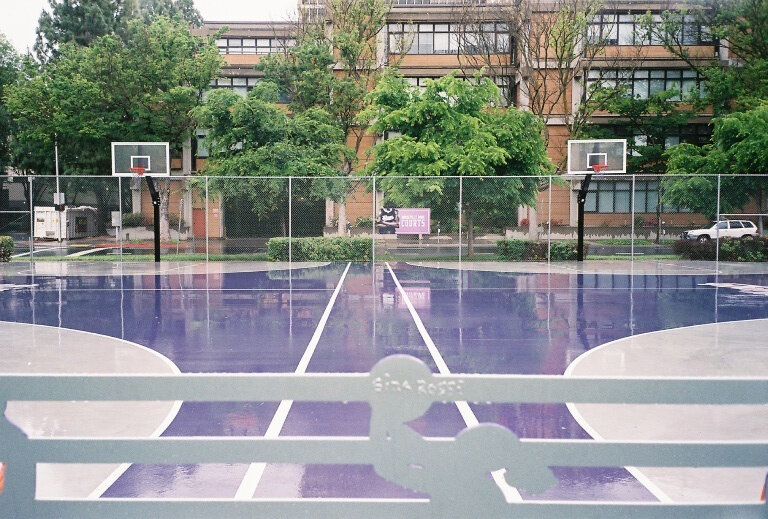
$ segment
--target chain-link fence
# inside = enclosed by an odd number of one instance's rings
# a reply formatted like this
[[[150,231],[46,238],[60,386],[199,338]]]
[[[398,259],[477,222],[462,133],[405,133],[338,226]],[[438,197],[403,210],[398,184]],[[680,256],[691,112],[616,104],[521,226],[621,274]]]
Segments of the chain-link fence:
[[[583,200],[584,251],[586,260],[764,261],[768,259],[764,239],[768,217],[768,175],[596,176],[590,180],[559,177],[221,177],[191,176],[154,179],[160,199],[160,233],[161,259],[171,261],[380,261],[451,262],[489,261],[551,262],[576,260],[580,214],[578,201]],[[102,260],[131,261],[152,260],[154,248],[153,202],[145,180],[110,177],[13,175],[0,177],[0,234],[14,238],[13,260]]]

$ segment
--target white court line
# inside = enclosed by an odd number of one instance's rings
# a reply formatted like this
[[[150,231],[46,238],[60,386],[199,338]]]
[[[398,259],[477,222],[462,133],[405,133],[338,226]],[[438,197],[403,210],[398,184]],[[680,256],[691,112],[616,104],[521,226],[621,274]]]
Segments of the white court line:
[[[114,249],[112,247],[103,247],[99,248],[93,248],[67,255],[66,257],[72,258],[77,257],[81,257],[87,255],[93,254],[97,252]]]
[[[305,374],[323,331],[351,265],[349,261],[332,295],[309,343],[295,371],[296,374]],[[263,462],[259,463],[251,463],[235,495],[235,500],[248,500],[252,499],[260,482],[267,464]],[[282,400],[264,436],[269,439],[274,439],[278,437],[282,429],[293,404],[293,400]]]
[[[389,263],[387,261],[386,265],[395,283],[398,288],[409,311],[428,349],[431,354],[440,374],[446,375],[450,375],[451,372],[433,341],[429,335],[424,325],[406,293],[400,283]],[[522,498],[518,490],[507,483],[504,477],[506,470],[502,469],[491,473],[494,480],[502,492],[507,502],[521,502]],[[478,425],[479,421],[469,405],[466,401],[457,401],[455,403],[466,425],[470,427]]]

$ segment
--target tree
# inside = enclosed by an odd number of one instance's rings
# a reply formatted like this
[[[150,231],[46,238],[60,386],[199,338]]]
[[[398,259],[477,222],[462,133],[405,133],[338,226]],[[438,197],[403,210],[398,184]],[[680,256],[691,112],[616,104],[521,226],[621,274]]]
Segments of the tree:
[[[343,133],[326,111],[316,107],[290,115],[275,104],[278,100],[277,86],[265,81],[243,98],[231,91],[219,90],[212,92],[204,106],[195,111],[201,127],[209,128],[207,138],[210,160],[206,174],[215,177],[240,177],[236,181],[214,178],[210,187],[228,199],[244,201],[255,215],[262,218],[271,214],[279,214],[283,236],[288,234],[288,193],[286,177],[311,177],[298,179],[294,185],[295,192],[310,200],[340,199],[348,184],[328,177],[347,177],[340,169],[342,161],[347,159],[352,151],[344,145]],[[250,180],[246,177],[268,177]]]
[[[464,28],[460,38],[459,49],[461,61],[467,75],[481,68],[490,76],[514,75],[518,67],[522,78],[519,84],[519,94],[523,105],[545,121],[545,138],[549,143],[550,123],[561,120],[572,136],[580,134],[596,111],[602,110],[622,92],[606,74],[617,68],[632,70],[641,51],[615,56],[605,51],[613,38],[609,30],[595,31],[590,24],[606,6],[605,0],[523,0],[512,2],[496,2],[480,8],[475,1],[466,0],[455,10],[454,17]],[[501,55],[495,32],[484,29],[488,23],[502,22],[509,32],[510,46],[507,60]],[[582,99],[577,108],[572,108],[573,97],[581,94]],[[516,103],[518,99],[508,99],[510,105]]]
[[[387,65],[378,57],[378,35],[385,26],[391,2],[387,0],[325,0],[322,5],[324,15],[318,20],[300,20],[296,28],[297,45],[281,55],[267,56],[257,67],[264,72],[266,79],[274,82],[291,97],[291,108],[298,111],[320,106],[330,113],[343,132],[345,141],[356,152],[345,156],[341,169],[348,175],[355,171],[364,139],[368,133],[370,121],[357,117],[368,106],[367,95],[374,87]],[[345,232],[346,208],[343,198],[339,202],[338,232]]]
[[[12,121],[8,110],[3,101],[4,94],[5,90],[16,82],[20,76],[21,72],[21,59],[13,47],[3,34],[0,33],[0,175],[3,175],[9,165],[10,156],[11,134],[11,127]]]
[[[718,175],[726,175],[720,177],[720,214],[736,213],[751,199],[762,201],[768,188],[768,136],[768,100],[755,108],[744,112],[735,112],[715,119],[712,143],[700,147],[688,144],[681,144],[670,151],[667,171],[670,176],[665,179],[665,200],[684,206],[713,218],[717,217]],[[759,207],[760,214],[766,210],[762,203]],[[760,221],[762,234],[763,217]]]
[[[43,63],[57,56],[63,44],[72,43],[82,46],[88,46],[102,35],[117,34],[130,38],[129,21],[139,18],[148,25],[162,16],[183,21],[190,25],[197,26],[202,25],[202,17],[195,8],[192,0],[48,0],[50,12],[44,9],[39,18],[35,48],[38,59]]]
[[[428,206],[439,219],[456,221],[459,208],[459,177],[484,177],[473,182],[472,195],[463,198],[462,210],[468,231],[468,254],[473,255],[475,216],[481,213],[490,217],[512,219],[518,206],[536,204],[540,177],[552,172],[553,168],[546,154],[546,146],[542,136],[543,124],[540,118],[530,113],[515,109],[492,108],[499,100],[498,88],[491,80],[478,78],[477,85],[458,79],[452,74],[428,83],[423,92],[409,86],[400,74],[392,72],[384,76],[370,97],[372,106],[364,115],[375,121],[372,128],[380,133],[393,132],[397,135],[373,147],[373,158],[369,171],[380,178],[376,188],[383,191],[387,200],[400,207]],[[494,181],[490,176],[517,176]]]
[[[35,51],[40,61],[44,62],[58,55],[61,47],[67,43],[74,43],[78,45],[87,46],[99,37],[117,32],[125,17],[125,12],[128,0],[48,0],[50,12],[43,9],[38,21],[37,36],[35,47]]]
[[[194,0],[130,0],[130,17],[138,18],[149,24],[160,17],[165,17],[171,19],[178,19],[185,22],[191,26],[198,27],[202,26],[203,20],[201,15],[194,5]]]
[[[664,201],[685,206],[711,216],[716,217],[717,175],[732,174],[742,177],[720,177],[720,215],[740,210],[750,199],[756,200],[759,214],[766,213],[768,182],[762,175],[768,171],[764,150],[768,132],[765,119],[768,84],[765,79],[768,75],[768,0],[731,0],[727,2],[716,2],[708,0],[698,8],[680,12],[665,12],[662,17],[663,22],[656,30],[656,37],[674,54],[700,70],[704,74],[707,95],[703,101],[714,107],[716,117],[712,121],[714,128],[711,142],[705,146],[679,145],[668,152],[668,176],[664,178]],[[690,17],[706,28],[712,35],[726,41],[733,65],[724,69],[715,57],[704,61],[692,55],[685,44],[684,17]],[[760,233],[764,228],[764,217],[758,219]]]
[[[45,164],[52,154],[54,139],[59,143],[62,174],[108,174],[111,168],[110,141],[168,141],[177,152],[197,127],[191,111],[202,103],[202,96],[218,73],[222,61],[213,43],[191,35],[185,23],[161,17],[149,26],[136,19],[129,23],[123,38],[113,34],[98,38],[86,47],[68,43],[61,47],[59,57],[36,70],[30,69],[27,80],[9,90],[6,99],[18,129],[18,140],[25,148],[24,163],[32,168]],[[161,231],[168,238],[168,209],[170,182],[161,182]]]

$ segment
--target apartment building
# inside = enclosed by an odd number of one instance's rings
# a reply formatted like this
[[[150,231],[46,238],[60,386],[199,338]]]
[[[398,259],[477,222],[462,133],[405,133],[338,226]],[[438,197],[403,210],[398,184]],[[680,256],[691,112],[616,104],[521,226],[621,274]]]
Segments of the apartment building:
[[[550,158],[562,168],[574,118],[595,81],[607,85],[623,82],[636,98],[644,98],[660,91],[674,89],[686,92],[704,87],[695,69],[639,30],[637,17],[650,13],[658,24],[663,11],[684,6],[663,2],[625,0],[607,4],[592,21],[580,45],[600,42],[600,51],[563,64],[535,47],[554,12],[562,7],[562,0],[531,0],[524,20],[529,24],[528,43],[516,41],[509,24],[514,23],[512,11],[524,2],[507,0],[394,0],[386,25],[379,38],[380,58],[387,65],[396,65],[412,85],[421,86],[430,80],[458,70],[458,75],[471,79],[480,69],[499,86],[504,103],[535,112],[545,118]],[[211,88],[230,88],[244,95],[261,79],[254,67],[264,55],[281,51],[294,43],[291,24],[271,22],[207,22],[201,29],[208,35],[227,27],[216,43],[228,64]],[[587,226],[621,226],[630,224],[630,183],[625,180],[595,182],[587,199]],[[550,217],[554,225],[575,225],[577,182],[540,193],[538,208],[519,208],[519,220],[527,220],[532,230]],[[680,40],[693,61],[728,60],[727,48],[691,17],[686,17]],[[706,110],[664,137],[664,145],[671,146],[681,142],[703,143],[710,139],[709,114]],[[659,184],[655,179],[637,180],[634,197],[636,214],[651,220],[658,216]],[[613,137],[634,139],[641,145],[647,137],[641,134],[629,135],[620,117],[602,110],[589,114],[588,124],[598,124]],[[702,222],[702,217],[676,207],[662,207],[661,218],[671,226]],[[316,20],[323,18],[323,0],[299,0],[299,11]],[[356,193],[361,215],[352,204],[346,217],[353,223],[357,216],[370,217],[370,194]],[[326,206],[326,224],[339,214],[331,202]],[[197,168],[204,167],[205,149],[197,146]],[[568,86],[555,94],[546,93],[565,81]],[[365,146],[369,146],[384,136],[371,136]]]

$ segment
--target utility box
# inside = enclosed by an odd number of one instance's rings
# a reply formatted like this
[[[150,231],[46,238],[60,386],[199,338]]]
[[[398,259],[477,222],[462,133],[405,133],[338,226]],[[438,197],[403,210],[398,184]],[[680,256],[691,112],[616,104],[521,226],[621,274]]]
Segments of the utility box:
[[[97,236],[97,209],[87,206],[67,208],[62,212],[58,212],[55,207],[35,207],[34,228],[34,239],[50,239],[54,240],[84,238]]]

